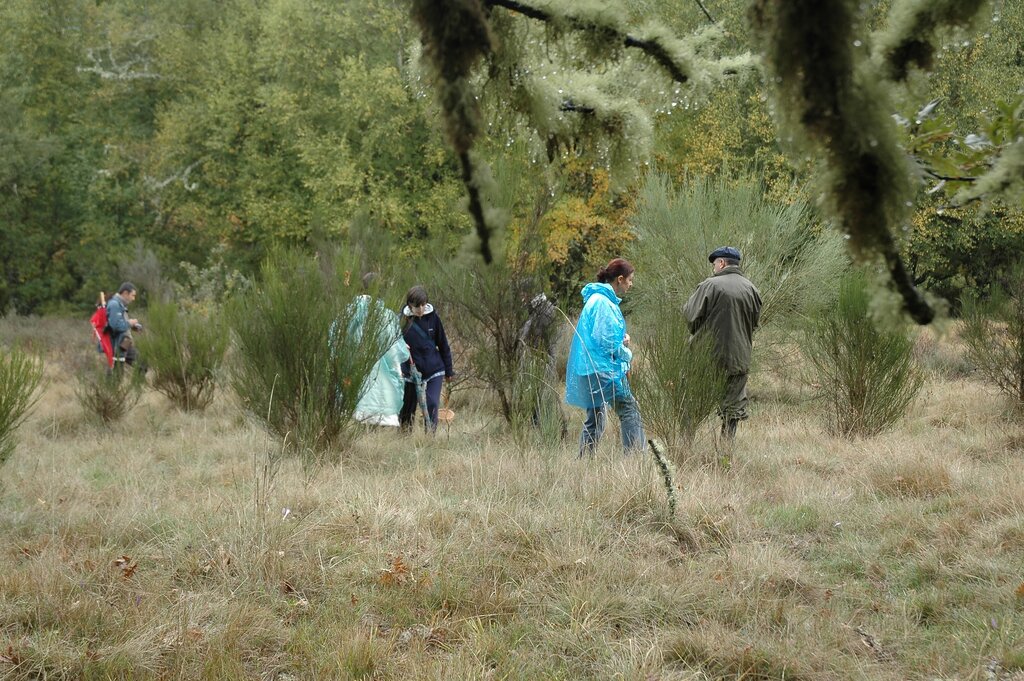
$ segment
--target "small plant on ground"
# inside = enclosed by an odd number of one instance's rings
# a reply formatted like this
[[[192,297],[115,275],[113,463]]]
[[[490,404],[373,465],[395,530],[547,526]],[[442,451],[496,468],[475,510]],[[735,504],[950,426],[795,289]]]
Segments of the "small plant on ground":
[[[41,363],[16,349],[0,351],[0,466],[4,463],[14,451],[16,443],[14,436],[16,429],[24,420],[38,396],[36,391],[40,384],[42,375]]]
[[[963,307],[964,323],[962,337],[966,345],[969,358],[987,380],[1010,398],[1017,414],[1024,414],[1024,260],[1011,269],[1002,286],[996,286],[988,300],[982,300],[975,296],[967,299]]]
[[[804,351],[815,371],[817,383],[829,406],[831,430],[840,436],[871,436],[887,430],[903,416],[920,389],[923,379],[914,359],[913,343],[904,327],[887,327],[871,317],[869,308],[871,299],[864,273],[851,272],[840,281],[838,300],[833,308],[821,314],[811,327],[804,340]]]
[[[261,269],[261,281],[235,298],[228,306],[228,315],[236,343],[237,354],[232,367],[232,384],[245,410],[283,440],[288,451],[299,454],[307,465],[333,460],[360,433],[352,416],[369,374],[394,339],[387,331],[392,321],[385,317],[383,306],[371,306],[362,325],[354,325],[356,286],[348,284],[352,277],[337,277],[321,268],[317,259],[302,254],[281,252],[268,259]]]
[[[674,479],[675,477],[673,465],[666,457],[661,445],[655,439],[650,439],[648,442],[656,467],[666,490],[669,518],[671,519],[675,517],[677,505],[677,496]]]
[[[183,311],[175,304],[160,303],[149,306],[149,327],[146,333],[139,335],[138,340],[141,354],[152,371],[152,384],[154,389],[168,397],[176,406],[185,411],[205,409],[212,401],[218,374],[224,358],[228,343],[227,327],[219,312]]]
[[[87,414],[97,418],[104,424],[115,422],[123,418],[139,402],[145,383],[145,374],[121,363],[115,363],[114,368],[108,368],[105,362],[96,357],[89,356],[76,367],[76,383],[74,391],[79,403]]]

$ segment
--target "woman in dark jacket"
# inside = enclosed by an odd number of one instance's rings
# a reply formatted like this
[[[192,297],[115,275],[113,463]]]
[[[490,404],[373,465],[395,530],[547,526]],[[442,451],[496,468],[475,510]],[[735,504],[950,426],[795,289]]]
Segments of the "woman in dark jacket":
[[[450,381],[453,376],[451,352],[441,320],[428,300],[427,292],[422,286],[416,285],[409,290],[403,314],[403,337],[409,348],[411,359],[401,365],[405,386],[402,411],[399,415],[402,428],[407,431],[411,430],[417,404],[417,383],[423,384],[426,399],[427,419],[426,427],[429,432],[437,431],[438,412],[443,381]]]

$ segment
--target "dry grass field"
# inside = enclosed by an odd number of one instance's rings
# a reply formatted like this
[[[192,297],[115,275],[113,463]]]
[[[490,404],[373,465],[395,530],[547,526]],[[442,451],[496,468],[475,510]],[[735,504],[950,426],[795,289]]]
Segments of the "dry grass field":
[[[374,430],[355,443],[341,464],[312,473],[278,456],[281,446],[244,418],[225,392],[206,413],[180,413],[151,391],[123,422],[107,427],[91,421],[76,401],[66,355],[85,344],[84,322],[2,320],[0,342],[43,350],[47,360],[44,394],[20,433],[17,451],[0,472],[0,679],[626,679],[635,681],[889,679],[1006,681],[1024,676],[1024,427],[1007,416],[1003,400],[967,372],[954,342],[929,335],[917,344],[929,379],[905,421],[896,430],[871,439],[844,441],[827,435],[822,407],[796,379],[763,371],[753,379],[754,419],[741,425],[732,469],[716,467],[710,426],[676,465],[677,512],[670,517],[664,487],[650,456],[622,458],[614,422],[596,460],[577,461],[572,442],[555,448],[508,435],[479,391],[456,395],[456,422],[433,437]],[[571,412],[574,432],[583,415]]]

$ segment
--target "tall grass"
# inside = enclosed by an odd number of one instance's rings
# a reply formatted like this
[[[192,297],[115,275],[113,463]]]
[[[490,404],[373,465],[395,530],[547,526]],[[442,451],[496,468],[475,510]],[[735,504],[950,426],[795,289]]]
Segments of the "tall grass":
[[[285,442],[289,451],[298,454],[309,465],[337,459],[359,434],[352,416],[373,367],[395,338],[388,336],[389,322],[378,307],[371,305],[364,324],[356,328],[350,323],[355,315],[354,297],[359,293],[350,276],[336,276],[314,258],[293,252],[277,252],[262,265],[260,283],[239,294],[229,305],[227,311],[237,350],[232,368],[232,384],[245,410]]]
[[[151,304],[148,310],[148,328],[146,333],[138,335],[137,341],[141,355],[151,371],[153,388],[167,397],[179,408],[187,411],[205,409],[212,402],[219,372],[228,346],[228,327],[218,309],[184,311],[178,305],[170,303]]]
[[[42,363],[16,348],[0,350],[0,407],[0,466],[4,463],[14,451],[16,445],[15,432],[27,416],[30,409],[38,397],[37,391],[42,377]]]
[[[835,307],[819,316],[813,323],[804,343],[805,352],[816,371],[817,380],[829,406],[831,427],[836,433],[846,436],[866,436],[875,435],[891,427],[903,416],[921,388],[923,377],[915,362],[913,343],[904,327],[890,328],[873,319],[870,313],[871,298],[864,273],[854,271],[848,274],[840,281],[838,298]]]
[[[522,447],[508,430],[489,427],[499,416],[492,400],[463,405],[447,439],[374,430],[354,441],[343,465],[325,466],[314,479],[253,421],[240,418],[221,392],[204,412],[182,412],[152,394],[117,431],[118,447],[92,429],[50,428],[68,413],[66,385],[50,379],[19,434],[22,445],[4,467],[0,515],[0,679],[299,679],[374,678],[425,681],[476,679],[788,679],[841,680],[1010,679],[1024,667],[1019,565],[1024,554],[1024,480],[1017,474],[1024,427],[1008,421],[980,378],[931,376],[921,419],[878,436],[868,444],[831,436],[821,428],[822,402],[763,399],[737,446],[743,454],[728,472],[688,459],[673,468],[670,482],[650,457],[625,457],[610,447],[590,461],[574,461],[572,445]],[[784,377],[764,373],[751,379],[757,390]],[[48,378],[60,375],[47,355]]]

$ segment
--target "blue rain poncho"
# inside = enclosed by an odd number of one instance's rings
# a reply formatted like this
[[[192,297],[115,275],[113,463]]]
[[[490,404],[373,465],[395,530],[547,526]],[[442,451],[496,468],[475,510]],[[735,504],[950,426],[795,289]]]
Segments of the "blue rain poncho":
[[[589,283],[582,290],[584,306],[576,326],[570,350],[566,374],[566,403],[586,409],[597,408],[610,401],[614,395],[631,395],[625,377],[633,357],[631,350],[623,345],[626,332],[625,320],[619,307],[621,300],[615,293],[611,285],[603,283]]]
[[[402,408],[404,386],[400,368],[401,364],[409,359],[408,349],[402,337],[397,314],[385,307],[382,301],[376,299],[377,315],[381,316],[382,332],[388,339],[394,339],[383,356],[377,362],[367,379],[362,396],[358,402],[353,416],[356,420],[381,425],[398,425],[398,415]],[[349,337],[359,340],[369,315],[370,295],[361,295],[353,301],[354,310],[348,326]]]

